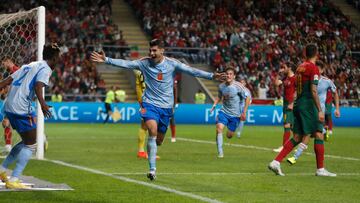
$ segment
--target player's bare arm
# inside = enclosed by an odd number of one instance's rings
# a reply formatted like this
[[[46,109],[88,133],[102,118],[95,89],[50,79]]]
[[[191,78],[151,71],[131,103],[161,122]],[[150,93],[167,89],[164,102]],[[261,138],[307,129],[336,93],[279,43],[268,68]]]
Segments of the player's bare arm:
[[[36,82],[35,87],[35,93],[37,97],[41,107],[43,113],[46,119],[47,118],[51,118],[52,116],[52,115],[49,109],[50,109],[50,106],[47,105],[44,99],[43,92],[44,83],[40,82]]]
[[[226,80],[226,76],[227,77],[225,72],[222,73],[214,72],[213,76],[213,80],[216,80],[222,82]]]
[[[9,76],[10,77],[8,77],[0,82],[0,90],[1,90],[11,84],[13,80],[13,78]]]
[[[210,111],[211,112],[213,112],[216,107],[216,106],[222,99],[218,97],[215,99],[215,100],[213,105]]]
[[[240,117],[241,120],[244,121],[246,120],[246,116],[248,108],[251,102],[251,101],[250,97],[247,97],[245,101],[245,104],[243,112]]]
[[[319,119],[320,122],[324,122],[324,112],[322,112],[319,99],[317,91],[317,86],[313,84],[312,83],[311,88],[312,96],[315,103],[316,107],[318,111],[318,115]]]
[[[334,96],[335,103],[335,107],[336,109],[334,115],[335,113],[335,117],[340,117],[339,101],[339,96],[337,92],[338,91],[335,91]]]

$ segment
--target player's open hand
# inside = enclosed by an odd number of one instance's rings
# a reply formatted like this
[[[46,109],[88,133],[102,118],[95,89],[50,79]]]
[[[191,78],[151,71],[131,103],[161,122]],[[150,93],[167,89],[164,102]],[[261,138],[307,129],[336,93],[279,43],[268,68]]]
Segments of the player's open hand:
[[[340,116],[340,112],[337,108],[334,113],[335,117],[339,118]]]
[[[101,63],[105,62],[106,57],[104,52],[103,51],[99,52],[93,51],[91,54],[91,60],[95,62],[99,62]]]
[[[319,112],[318,115],[319,121],[323,123],[324,123],[325,117],[323,112]]]
[[[41,107],[41,108],[45,118],[51,118],[52,116],[50,109],[51,107],[52,106],[44,105],[42,106]]]
[[[225,72],[222,73],[214,72],[213,79],[218,81],[222,82],[226,80],[226,76],[227,77]]]

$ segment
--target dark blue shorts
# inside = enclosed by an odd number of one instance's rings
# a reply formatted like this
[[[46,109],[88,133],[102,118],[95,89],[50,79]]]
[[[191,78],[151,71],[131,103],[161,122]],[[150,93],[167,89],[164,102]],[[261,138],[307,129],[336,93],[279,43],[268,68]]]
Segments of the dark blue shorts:
[[[215,123],[221,123],[226,126],[230,131],[235,132],[235,131],[238,126],[240,122],[240,118],[239,117],[235,117],[229,116],[221,111],[220,110],[217,118],[217,122]]]
[[[16,129],[17,132],[20,133],[26,132],[31,130],[36,129],[37,125],[36,124],[36,117],[34,114],[24,115],[20,115],[12,113],[6,112],[5,113],[6,117],[8,118],[13,129]]]
[[[157,122],[158,126],[158,132],[165,134],[167,130],[169,123],[169,121],[173,114],[173,112],[172,108],[163,108],[157,107],[151,104],[143,102],[142,104],[142,108],[140,112],[140,114],[142,118],[145,122],[149,120],[154,120]]]

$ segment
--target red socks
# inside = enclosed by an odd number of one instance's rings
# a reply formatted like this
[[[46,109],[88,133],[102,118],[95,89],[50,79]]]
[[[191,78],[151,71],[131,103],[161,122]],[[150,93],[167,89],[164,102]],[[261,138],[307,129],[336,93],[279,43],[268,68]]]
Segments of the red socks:
[[[170,125],[172,138],[176,138],[176,125]]]
[[[314,149],[316,156],[317,168],[320,169],[320,168],[324,168],[324,142],[323,140],[319,140],[315,139],[314,142]]]
[[[284,128],[283,141],[283,146],[284,146],[286,142],[290,139],[291,131],[291,129],[289,128]]]
[[[293,139],[288,140],[283,146],[283,149],[282,150],[277,156],[275,159],[277,161],[281,162],[292,150],[298,143]]]
[[[12,131],[10,127],[5,127],[4,130],[5,144],[7,145],[11,145],[12,137]]]

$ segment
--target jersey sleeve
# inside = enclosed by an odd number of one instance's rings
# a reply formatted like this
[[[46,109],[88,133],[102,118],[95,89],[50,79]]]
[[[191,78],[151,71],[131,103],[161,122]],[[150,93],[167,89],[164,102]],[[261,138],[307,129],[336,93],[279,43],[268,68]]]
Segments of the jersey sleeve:
[[[107,57],[106,56],[105,63],[108,64],[113,65],[121,68],[128,69],[135,69],[140,70],[141,66],[141,62],[140,60],[136,60],[132,61],[120,59],[114,59]]]
[[[207,79],[212,80],[213,76],[213,73],[208,72],[194,68],[191,67],[187,65],[180,62],[174,61],[175,69],[177,70],[193,76]]]
[[[334,83],[330,80],[329,81],[329,85],[332,92],[335,93],[336,91],[336,87]]]
[[[317,85],[318,85],[318,83],[320,75],[319,70],[317,66],[312,66],[310,73],[310,79],[312,84]]]
[[[50,68],[43,67],[45,68],[41,68],[37,74],[36,78],[36,82],[41,82],[45,84],[47,86],[48,86],[49,80],[52,72]]]

